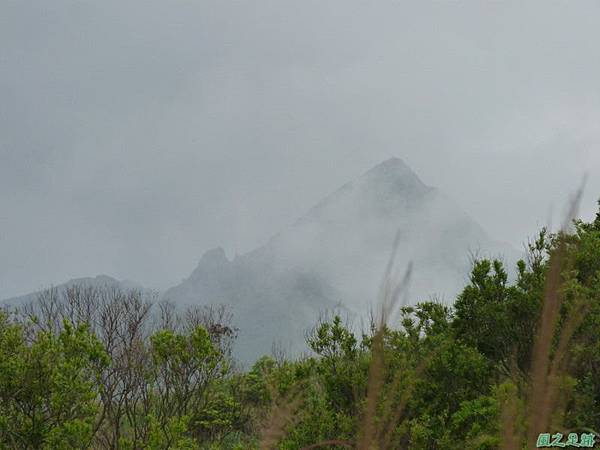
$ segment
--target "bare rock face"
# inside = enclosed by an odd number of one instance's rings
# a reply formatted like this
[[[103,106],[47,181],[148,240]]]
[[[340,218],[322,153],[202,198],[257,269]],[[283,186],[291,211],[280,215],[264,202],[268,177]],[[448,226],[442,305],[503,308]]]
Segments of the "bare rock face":
[[[376,166],[357,179],[345,185],[312,208],[297,221],[274,237],[264,246],[230,261],[221,248],[207,251],[189,278],[166,292],[164,297],[181,304],[226,304],[232,307],[236,323],[240,330],[236,353],[241,360],[248,362],[263,354],[270,353],[273,342],[279,342],[293,352],[303,349],[305,333],[322,312],[338,308],[358,318],[364,318],[376,301],[377,290],[397,232],[400,237],[397,262],[399,269],[412,262],[414,268],[408,298],[411,303],[435,297],[450,303],[467,280],[471,255],[502,257],[509,263],[521,256],[508,245],[493,241],[480,226],[440,191],[425,184],[401,159],[393,158]]]

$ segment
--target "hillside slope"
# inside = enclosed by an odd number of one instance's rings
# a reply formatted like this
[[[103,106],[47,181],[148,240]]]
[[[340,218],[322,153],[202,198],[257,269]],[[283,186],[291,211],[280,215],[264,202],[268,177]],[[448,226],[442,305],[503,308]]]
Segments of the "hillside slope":
[[[439,190],[428,186],[400,159],[394,158],[380,164],[327,197],[262,247],[229,261],[222,249],[214,249],[206,253],[190,277],[166,292],[163,296],[180,304],[217,303],[230,305],[233,309],[236,325],[241,329],[236,352],[242,360],[248,361],[271,350],[272,341],[278,341],[293,351],[302,347],[305,332],[317,319],[321,312],[340,308],[355,318],[365,318],[376,299],[377,290],[397,232],[400,237],[397,261],[401,270],[411,261],[414,267],[408,298],[411,303],[434,297],[450,302],[467,280],[472,254],[500,257],[512,262],[520,255],[509,246],[495,241],[471,218]]]

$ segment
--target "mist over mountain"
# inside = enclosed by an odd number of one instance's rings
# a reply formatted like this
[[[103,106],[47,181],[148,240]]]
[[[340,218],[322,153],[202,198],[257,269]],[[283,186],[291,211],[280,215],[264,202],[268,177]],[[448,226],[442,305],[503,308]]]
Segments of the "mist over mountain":
[[[438,189],[428,186],[400,159],[392,158],[380,164],[325,198],[294,223],[256,250],[229,260],[221,247],[206,252],[191,275],[178,285],[166,291],[163,297],[179,304],[207,304],[216,303],[230,305],[240,332],[236,352],[240,359],[247,361],[270,351],[273,340],[294,351],[300,347],[305,333],[322,312],[340,308],[353,318],[365,318],[376,301],[377,291],[397,233],[399,237],[397,267],[402,269],[412,262],[413,270],[407,299],[411,304],[434,297],[450,303],[467,280],[472,256],[494,256],[512,263],[521,255],[507,244],[493,240],[479,225]]]
[[[401,159],[393,158],[383,162],[329,195],[264,245],[248,253],[228,259],[222,247],[206,251],[189,277],[165,292],[162,297],[181,306],[204,304],[223,304],[231,308],[239,335],[234,352],[240,360],[248,362],[263,354],[270,352],[274,343],[292,352],[304,349],[304,336],[320,315],[335,310],[357,321],[365,319],[376,304],[378,288],[396,236],[400,238],[395,266],[402,271],[411,263],[413,269],[406,298],[409,303],[435,298],[450,303],[467,280],[472,258],[476,256],[500,257],[510,264],[522,255],[506,244],[493,240],[477,222],[470,217],[455,203],[436,188],[426,185]],[[102,276],[75,279],[55,287],[60,293],[75,285],[145,290],[139,284]],[[4,305],[18,305],[34,300],[39,293],[35,292],[3,301]]]

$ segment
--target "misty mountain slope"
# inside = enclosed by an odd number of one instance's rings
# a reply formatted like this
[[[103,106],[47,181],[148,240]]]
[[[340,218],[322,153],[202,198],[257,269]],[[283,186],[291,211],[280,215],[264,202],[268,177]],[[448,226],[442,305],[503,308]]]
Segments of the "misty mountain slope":
[[[99,288],[118,288],[127,291],[134,289],[144,292],[149,292],[140,285],[134,282],[126,280],[118,280],[106,275],[99,275],[95,277],[84,277],[70,280],[62,284],[57,285],[53,287],[60,295],[70,288],[75,286]],[[41,291],[37,291],[32,293],[6,299],[0,302],[0,305],[11,306],[19,306],[30,302],[36,300]]]
[[[471,254],[502,257],[511,263],[520,255],[507,245],[496,242],[473,220],[439,190],[428,186],[400,159],[393,158],[376,166],[354,181],[346,184],[312,208],[303,216],[260,248],[229,261],[222,249],[211,250],[205,254],[191,276],[165,293],[165,297],[181,304],[206,303],[222,303],[232,306],[236,324],[241,330],[236,354],[242,359],[248,361],[270,350],[273,340],[293,343],[294,350],[303,348],[304,332],[316,321],[320,312],[333,309],[341,303],[352,316],[365,317],[376,302],[377,290],[397,232],[400,238],[396,266],[403,271],[410,261],[414,265],[408,299],[411,303],[428,299],[432,296],[451,301],[468,278]]]
[[[298,342],[302,343],[307,325],[314,321],[321,310],[331,310],[337,307],[343,296],[317,274],[303,268],[295,267],[291,264],[286,267],[277,267],[275,261],[264,258],[241,257],[228,261],[222,248],[218,248],[206,252],[191,275],[179,285],[168,290],[163,297],[184,306],[199,303],[229,305],[234,313],[235,325],[240,328],[238,340],[236,344],[236,355],[242,360],[247,362],[261,355],[271,351],[273,343],[281,344],[285,348],[299,350]]]

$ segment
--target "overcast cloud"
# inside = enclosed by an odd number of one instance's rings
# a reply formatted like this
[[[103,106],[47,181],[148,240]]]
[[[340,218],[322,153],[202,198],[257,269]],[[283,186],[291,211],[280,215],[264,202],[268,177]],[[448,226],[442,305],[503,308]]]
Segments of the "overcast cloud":
[[[541,226],[560,215],[586,170],[589,177],[581,215],[592,218],[600,191],[600,2],[434,2],[322,0],[270,1],[39,1],[5,0],[0,2],[0,299],[76,277],[101,274],[136,280],[150,287],[165,288],[189,274],[205,250],[222,245],[230,256],[251,250],[288,224],[325,195],[391,155],[404,159],[427,184],[439,187],[465,208],[493,236],[519,246]]]

